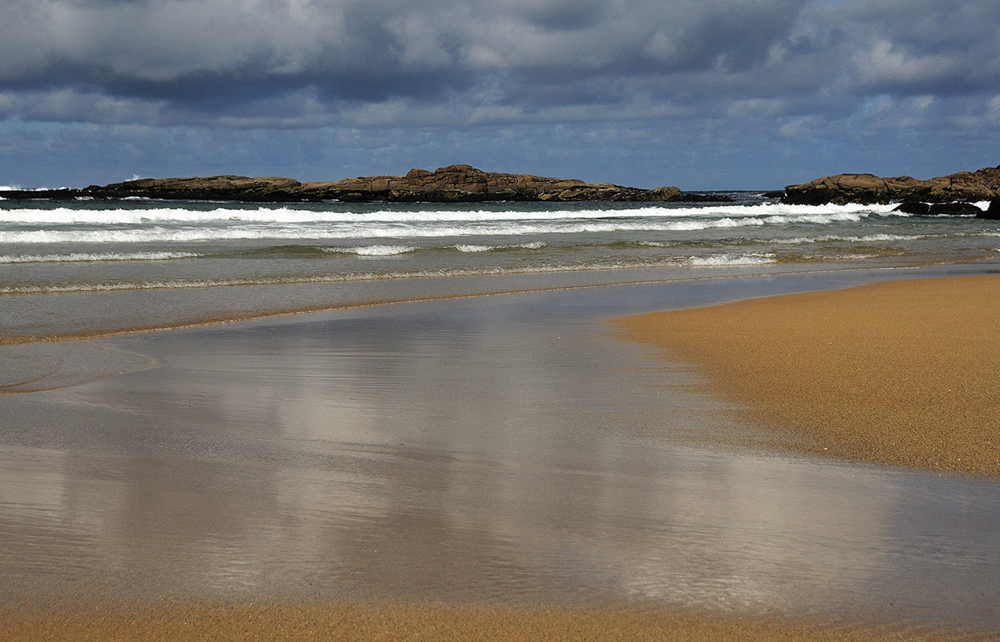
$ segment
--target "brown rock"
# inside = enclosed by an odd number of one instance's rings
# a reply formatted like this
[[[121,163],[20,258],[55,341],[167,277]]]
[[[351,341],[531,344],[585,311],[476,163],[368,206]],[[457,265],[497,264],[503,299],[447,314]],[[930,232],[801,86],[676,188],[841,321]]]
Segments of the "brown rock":
[[[526,174],[488,173],[468,165],[452,165],[432,171],[413,168],[403,176],[370,176],[331,181],[301,183],[295,179],[276,177],[221,176],[159,179],[145,178],[102,186],[93,186],[80,190],[54,190],[47,192],[32,191],[30,198],[68,199],[84,196],[94,198],[115,198],[138,197],[175,200],[220,200],[264,202],[341,200],[349,202],[386,201],[414,202],[547,201],[664,201],[683,200],[683,195],[677,187],[662,187],[650,190],[607,184],[588,184],[581,180],[544,177]],[[22,198],[20,194],[6,192],[6,198]]]
[[[979,169],[975,172],[963,172],[927,180],[920,180],[908,177],[881,178],[871,174],[843,174],[819,178],[804,184],[790,185],[785,188],[784,202],[815,205],[829,203],[887,203],[897,201],[907,201],[927,203],[950,203],[958,201],[970,201],[987,200],[1000,196],[1000,167]]]
[[[591,200],[662,201],[675,200],[682,194],[677,187],[663,187],[650,190],[603,184],[588,184],[580,180],[554,178],[523,174],[489,173],[468,165],[460,164],[439,168],[433,172],[421,169],[411,169],[404,177],[359,177],[324,183],[305,183],[302,190],[312,200],[368,200],[465,202],[488,201],[574,201]]]

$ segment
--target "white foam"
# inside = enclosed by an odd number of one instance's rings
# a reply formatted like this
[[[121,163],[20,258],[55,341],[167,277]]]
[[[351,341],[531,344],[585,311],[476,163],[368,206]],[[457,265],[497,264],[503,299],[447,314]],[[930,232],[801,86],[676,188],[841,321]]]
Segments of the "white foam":
[[[512,237],[554,234],[685,231],[691,232],[709,229],[730,229],[799,222],[826,224],[836,222],[838,216],[816,215],[791,220],[787,217],[750,218],[650,219],[628,219],[537,221],[502,221],[466,222],[460,225],[413,223],[386,224],[382,222],[362,220],[346,223],[315,223],[252,224],[231,221],[224,225],[171,225],[164,223],[129,226],[89,223],[81,223],[77,230],[61,227],[38,229],[0,229],[0,243],[108,243],[195,242],[220,240],[316,240],[432,238],[458,238],[474,236]]]
[[[200,256],[200,254],[187,252],[137,252],[133,253],[80,253],[33,255],[0,255],[0,264],[36,263],[57,262],[95,262],[118,261],[151,261],[193,258]]]
[[[539,241],[530,243],[501,245],[486,245],[464,244],[456,244],[453,248],[461,252],[468,253],[477,253],[484,252],[522,249],[531,250],[539,249],[547,247],[547,243]]]
[[[536,209],[532,208],[483,210],[441,209],[353,211],[325,210],[313,208],[223,207],[203,210],[177,207],[144,207],[107,209],[59,207],[51,208],[14,208],[5,212],[4,218],[7,223],[60,225],[65,224],[126,225],[165,223],[275,223],[279,224],[302,223],[415,223],[516,221],[592,220],[596,219],[759,218],[773,216],[857,216],[869,214],[891,214],[892,205],[835,205],[813,206],[764,203],[755,205],[667,206],[579,209]]]
[[[394,256],[413,252],[420,249],[412,246],[396,245],[371,245],[369,246],[341,247],[334,247],[322,248],[324,252],[339,254],[353,254],[366,257]]]
[[[371,257],[392,256],[404,254],[416,251],[418,248],[409,246],[389,245],[374,245],[354,248],[354,252],[360,256]]]
[[[774,255],[770,253],[752,253],[750,254],[721,254],[704,257],[691,257],[686,261],[690,266],[705,267],[717,267],[759,265],[776,263],[777,261]]]
[[[832,242],[871,243],[922,240],[940,237],[938,235],[918,234],[910,235],[890,234],[882,233],[862,236],[842,235],[826,235],[811,237],[799,237],[784,239],[776,239],[767,241],[777,244],[804,244]]]

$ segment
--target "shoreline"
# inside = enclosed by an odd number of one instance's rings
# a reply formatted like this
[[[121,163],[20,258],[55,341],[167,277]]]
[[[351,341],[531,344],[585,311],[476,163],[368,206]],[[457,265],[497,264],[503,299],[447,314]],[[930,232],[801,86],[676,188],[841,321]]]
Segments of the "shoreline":
[[[125,321],[107,314],[108,305],[100,306],[102,312],[95,312],[92,306],[82,309],[82,322],[101,326],[96,329],[70,330],[51,329],[43,334],[0,334],[0,347],[30,344],[107,338],[141,333],[195,328],[234,323],[259,321],[288,316],[393,305],[598,288],[652,284],[683,283],[725,279],[758,278],[768,276],[864,272],[872,268],[830,269],[680,276],[655,269],[624,269],[633,276],[620,276],[618,270],[569,270],[547,273],[513,273],[502,275],[465,275],[429,276],[322,283],[245,284],[182,288],[115,290],[104,292],[69,292],[10,294],[0,295],[0,299],[9,302],[28,300],[39,303],[63,302],[67,299],[112,298],[125,300],[115,308],[165,309],[153,313],[161,318],[170,306],[169,299],[197,300],[199,312],[179,313],[174,309],[168,311],[177,318],[150,322],[141,317]],[[243,300],[259,298],[267,302],[255,309],[239,308]],[[198,298],[211,290],[217,290],[231,296]],[[146,305],[127,304],[131,297]],[[309,295],[308,290],[320,290],[321,294]],[[885,270],[923,268],[915,266]],[[205,308],[214,304],[216,308],[205,312]],[[305,292],[299,296],[288,292]],[[433,287],[445,284],[451,287]]]
[[[58,317],[55,311],[71,300],[103,302],[86,304],[76,309],[76,315],[50,322],[51,327],[41,334],[18,333],[17,327],[0,328],[0,347],[117,337],[143,333],[187,329],[234,323],[252,322],[290,316],[393,305],[598,288],[644,285],[692,283],[711,281],[830,275],[844,276],[870,274],[876,281],[914,278],[894,273],[948,270],[957,267],[975,267],[977,262],[956,265],[854,266],[829,266],[818,268],[721,271],[682,276],[671,271],[654,268],[627,268],[620,270],[562,270],[553,272],[474,275],[423,276],[374,280],[224,285],[184,288],[127,289],[102,291],[0,294],[0,300],[8,304],[25,302],[43,310],[46,303],[54,308],[49,317]],[[143,310],[141,316],[121,317],[121,311],[136,309]],[[97,328],[71,329],[63,327],[68,323],[74,325],[86,324]],[[258,299],[264,301],[251,308],[244,302]],[[230,296],[210,296],[205,293],[217,291]],[[110,307],[105,299],[120,300]],[[195,308],[189,312],[179,308]]]
[[[1000,363],[990,356],[1000,352],[1000,276],[980,276],[888,281],[845,290],[796,294],[734,302],[716,306],[647,314],[616,320],[625,337],[659,347],[665,360],[696,364],[709,376],[708,388],[741,406],[740,416],[793,437],[792,441],[770,444],[779,448],[888,465],[1000,477],[1000,421],[994,413],[1000,402],[995,383],[1000,377]]]

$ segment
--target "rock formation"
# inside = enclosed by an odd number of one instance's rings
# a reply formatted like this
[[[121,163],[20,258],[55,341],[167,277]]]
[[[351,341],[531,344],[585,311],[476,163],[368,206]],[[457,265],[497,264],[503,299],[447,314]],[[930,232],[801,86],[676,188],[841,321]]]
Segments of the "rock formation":
[[[550,178],[524,174],[489,173],[467,165],[453,165],[433,171],[412,168],[405,176],[382,176],[353,178],[329,183],[304,183],[302,191],[310,196],[310,200],[324,200],[332,198],[344,201],[366,201],[375,200],[398,201],[470,202],[481,201],[660,201],[679,200],[682,191],[675,187],[665,187],[649,190],[606,184],[588,184],[580,180]]]
[[[155,179],[147,178],[75,190],[4,192],[5,198],[72,198],[85,197],[103,199],[138,197],[173,200],[221,200],[259,202],[330,201],[366,202],[373,201],[412,202],[552,201],[619,201],[642,202],[727,200],[723,197],[683,193],[676,187],[644,189],[608,184],[589,184],[579,180],[550,178],[524,174],[489,173],[467,165],[453,165],[432,171],[413,169],[404,176],[376,176],[352,178],[329,182],[300,182],[292,178],[274,177],[253,178],[236,176]]]
[[[972,203],[962,201],[943,203],[927,203],[911,201],[905,201],[892,210],[922,216],[974,216],[985,218],[986,211]]]
[[[974,172],[962,172],[927,180],[920,180],[909,177],[882,178],[871,174],[843,174],[816,179],[808,183],[786,186],[784,199],[786,203],[816,205],[831,203],[888,203],[898,201],[918,203],[951,203],[959,201],[982,201],[1000,198],[1000,167],[980,169]]]
[[[173,200],[232,200],[262,202],[298,201],[303,184],[294,179],[279,177],[254,177],[228,176],[154,179],[149,178],[133,180],[103,186],[91,186],[82,190],[83,195],[95,198],[119,198],[140,197]]]
[[[977,214],[977,218],[981,218],[995,220],[1000,220],[1000,199],[995,199],[991,201],[989,206],[986,211],[980,214]]]

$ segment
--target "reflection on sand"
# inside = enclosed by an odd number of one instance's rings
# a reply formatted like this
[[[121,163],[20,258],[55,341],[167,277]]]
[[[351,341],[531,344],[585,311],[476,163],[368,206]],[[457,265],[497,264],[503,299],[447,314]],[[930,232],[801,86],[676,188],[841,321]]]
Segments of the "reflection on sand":
[[[103,378],[117,376],[156,366],[156,361],[147,356],[96,342],[78,341],[48,343],[44,342],[0,347],[0,393],[27,393],[73,386]]]
[[[1000,624],[992,599],[1000,583],[1000,502],[995,484],[711,447],[670,436],[728,429],[713,402],[674,388],[692,374],[649,365],[642,348],[601,339],[601,326],[563,303],[581,295],[552,293],[505,299],[426,304],[108,340],[107,345],[147,356],[162,366],[64,389],[2,397],[6,425],[0,444],[0,593],[6,603],[54,595],[146,601],[167,597],[222,599],[371,597],[505,602],[631,599],[728,611],[769,611],[964,620]]]

